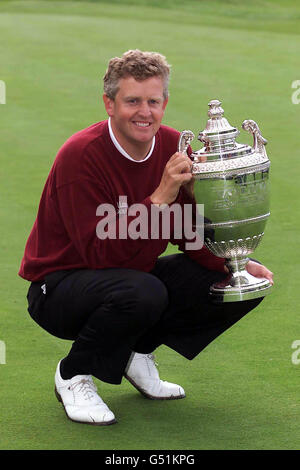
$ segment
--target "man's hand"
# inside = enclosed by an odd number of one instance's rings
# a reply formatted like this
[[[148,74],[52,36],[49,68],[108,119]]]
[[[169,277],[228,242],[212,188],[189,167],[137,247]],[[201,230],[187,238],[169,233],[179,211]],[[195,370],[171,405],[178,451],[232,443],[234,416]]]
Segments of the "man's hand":
[[[249,261],[246,266],[247,271],[252,275],[259,278],[265,278],[269,280],[272,285],[274,284],[273,277],[273,273],[263,265],[259,264],[254,261],[250,260]]]
[[[273,273],[263,265],[256,262],[250,259],[246,266],[246,270],[252,275],[259,278],[265,278],[269,280],[272,286],[274,284],[273,277]],[[224,267],[224,271],[229,274],[229,269],[225,264]]]
[[[154,204],[171,204],[177,197],[179,190],[182,185],[187,185],[186,189],[190,194],[192,183],[192,176],[191,171],[192,163],[191,159],[182,153],[176,152],[168,161],[162,176],[161,181],[158,187],[150,197],[150,198]]]

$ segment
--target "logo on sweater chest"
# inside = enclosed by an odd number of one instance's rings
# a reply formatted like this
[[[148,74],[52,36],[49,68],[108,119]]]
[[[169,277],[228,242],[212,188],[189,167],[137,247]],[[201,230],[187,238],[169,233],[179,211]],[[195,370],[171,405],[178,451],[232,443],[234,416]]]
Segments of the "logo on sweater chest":
[[[128,210],[127,196],[120,196],[118,201],[117,204],[117,214],[121,215],[122,214],[127,214]]]

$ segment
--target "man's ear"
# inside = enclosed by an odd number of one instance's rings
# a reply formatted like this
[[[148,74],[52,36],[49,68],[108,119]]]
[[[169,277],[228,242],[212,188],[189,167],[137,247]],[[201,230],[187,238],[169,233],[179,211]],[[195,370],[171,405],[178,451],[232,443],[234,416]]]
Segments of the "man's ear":
[[[110,99],[106,94],[103,94],[103,100],[106,111],[109,117],[112,117],[114,114],[114,100]]]
[[[168,98],[166,98],[163,103],[163,111],[165,111],[165,109],[168,103]]]

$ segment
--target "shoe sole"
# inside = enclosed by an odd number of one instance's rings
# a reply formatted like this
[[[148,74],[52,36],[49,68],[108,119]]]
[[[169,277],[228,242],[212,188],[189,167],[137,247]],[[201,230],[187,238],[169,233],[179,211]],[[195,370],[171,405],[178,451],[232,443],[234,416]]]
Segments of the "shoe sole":
[[[142,389],[126,374],[124,374],[124,377],[141,393],[145,398],[153,400],[172,400],[181,399],[185,398],[186,395],[174,396],[173,395],[168,397],[158,397],[148,394]]]
[[[116,421],[118,420],[114,419],[106,422],[95,422],[81,421],[75,420],[69,417],[63,403],[62,399],[55,386],[55,387],[54,391],[57,399],[62,405],[66,414],[67,418],[73,422],[77,422],[78,423],[91,425],[98,426],[103,426],[110,425],[118,422]]]

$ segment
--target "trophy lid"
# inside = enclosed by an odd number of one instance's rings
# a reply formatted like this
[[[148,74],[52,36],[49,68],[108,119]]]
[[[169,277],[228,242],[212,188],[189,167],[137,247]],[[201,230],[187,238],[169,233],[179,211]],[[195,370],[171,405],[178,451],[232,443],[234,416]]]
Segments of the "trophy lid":
[[[230,176],[252,171],[254,167],[262,170],[268,167],[270,163],[265,150],[265,146],[267,142],[262,136],[258,126],[255,121],[247,120],[243,122],[242,128],[252,134],[254,139],[254,143],[253,147],[247,144],[243,144],[236,142],[236,138],[240,133],[238,129],[230,125],[227,119],[223,116],[224,111],[219,100],[215,99],[209,102],[208,120],[205,129],[199,133],[198,138],[205,145],[201,149],[192,153],[193,163],[192,173],[197,178],[207,178],[227,175]],[[187,130],[182,133],[187,136]],[[192,139],[188,135],[189,142]]]
[[[209,109],[208,114],[209,118],[205,128],[198,136],[198,140],[204,143],[205,151],[210,153],[214,153],[219,150],[230,150],[236,148],[235,138],[240,134],[237,128],[231,126],[228,121],[223,115],[224,111],[219,100],[215,99],[208,102]]]

